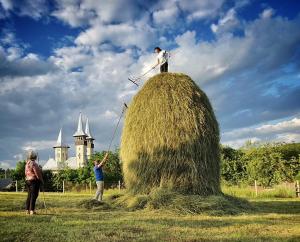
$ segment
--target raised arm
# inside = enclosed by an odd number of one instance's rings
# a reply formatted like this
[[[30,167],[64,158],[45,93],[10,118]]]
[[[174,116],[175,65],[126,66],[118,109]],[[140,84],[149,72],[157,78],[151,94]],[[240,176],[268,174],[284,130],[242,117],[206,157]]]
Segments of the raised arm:
[[[98,167],[102,167],[105,163],[107,160],[108,156],[108,152],[107,152],[98,166]]]

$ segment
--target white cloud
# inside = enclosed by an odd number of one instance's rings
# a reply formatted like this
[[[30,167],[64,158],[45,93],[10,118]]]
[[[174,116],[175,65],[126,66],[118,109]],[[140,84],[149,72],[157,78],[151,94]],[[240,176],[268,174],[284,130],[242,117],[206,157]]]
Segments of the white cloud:
[[[15,33],[4,31],[4,36],[0,40],[0,77],[9,77],[20,76],[24,77],[27,76],[31,76],[45,74],[56,69],[56,67],[50,61],[41,59],[37,54],[31,53],[24,54],[26,48],[26,44],[18,43],[18,41],[15,37]]]
[[[179,10],[176,4],[175,3],[171,3],[171,6],[167,6],[163,9],[158,10],[153,12],[153,18],[155,23],[161,26],[162,26],[175,23],[179,14]]]
[[[70,47],[63,47],[55,50],[55,55],[50,57],[51,61],[52,61],[58,66],[66,70],[70,70],[70,69],[84,66],[89,64],[92,58],[90,57],[91,53],[90,48],[83,46],[81,46],[77,47],[74,46]]]
[[[13,161],[0,161],[0,168],[5,169],[13,169],[14,168]]]
[[[233,148],[239,148],[245,145],[247,142],[256,143],[261,141],[262,140],[256,137],[247,137],[249,138],[245,138],[239,139],[231,140],[223,142],[222,141],[222,145],[229,146]]]
[[[213,0],[215,1],[207,0],[196,1],[184,0],[179,0],[178,3],[180,7],[182,10],[187,12],[188,14],[187,18],[189,21],[198,20],[202,20],[206,18],[212,18],[218,15],[218,12],[221,8],[224,2],[224,0]]]
[[[236,28],[240,23],[236,15],[236,10],[233,8],[232,8],[221,18],[220,18],[217,24],[213,24],[211,25],[211,29],[214,33],[223,32],[227,32],[232,30]]]
[[[118,116],[119,115],[115,113],[115,112],[110,110],[106,110],[103,115],[104,118],[109,119],[116,119]]]
[[[233,131],[223,132],[222,137],[223,142],[222,143],[234,146],[235,147],[239,147],[243,145],[248,140],[272,142],[300,142],[300,118],[297,117],[289,120],[280,121],[274,124],[264,124],[257,127],[250,127],[232,130]]]
[[[5,10],[11,10],[13,7],[13,1],[11,0],[0,0],[0,3]]]
[[[62,1],[57,1],[58,5],[55,11],[53,11],[52,15],[73,27],[76,27],[90,25],[95,21],[105,24],[108,24],[112,22],[129,22],[137,17],[142,15],[140,7],[146,3],[139,5],[136,1],[132,0],[107,1],[105,0],[60,0]]]
[[[6,12],[6,16],[5,17],[9,16],[10,12],[10,11],[14,11],[14,13],[20,16],[25,16],[30,17],[34,19],[38,19],[48,12],[48,4],[46,0],[24,0],[21,2],[17,0],[0,0],[0,3],[3,8]]]
[[[256,128],[257,131],[262,134],[266,134],[276,132],[280,133],[281,132],[285,132],[295,130],[300,130],[300,118],[293,118],[293,119],[280,122],[276,124],[269,124],[263,125],[260,127]]]
[[[262,12],[260,16],[262,17],[260,18],[271,18],[274,14],[274,9],[270,8],[265,9],[263,12]]]
[[[224,1],[175,1],[175,5],[167,9],[162,1],[158,4],[150,5],[147,12],[130,7],[134,1],[124,1],[118,6],[110,1],[101,2],[90,0],[84,1],[64,1],[71,9],[60,7],[52,14],[71,26],[83,26],[82,32],[76,38],[75,45],[57,48],[49,59],[45,60],[33,53],[24,55],[22,46],[13,46],[0,48],[1,63],[5,63],[18,75],[10,76],[2,69],[0,101],[1,112],[7,114],[0,117],[5,140],[1,140],[0,153],[8,156],[5,150],[13,150],[13,154],[19,153],[21,148],[36,148],[46,158],[53,153],[52,146],[57,136],[60,126],[64,124],[67,141],[71,145],[74,141],[72,135],[76,127],[79,112],[83,111],[89,118],[93,135],[96,139],[96,150],[106,149],[124,102],[130,101],[138,89],[127,80],[127,76],[138,76],[147,70],[155,61],[154,55],[145,51],[154,43],[175,46],[168,29],[154,28],[149,17],[153,13],[154,24],[170,23],[175,19],[179,21],[183,14],[189,16],[182,21],[217,19],[215,31],[226,33],[232,31],[234,21],[238,21],[237,6],[223,15],[221,9]],[[271,127],[263,125],[259,126],[265,133],[253,133],[253,123],[258,123],[264,118],[270,120],[275,119],[265,112],[257,111],[257,107],[266,106],[266,110],[281,117],[290,116],[293,110],[277,110],[277,103],[267,103],[260,95],[260,90],[265,91],[274,81],[273,72],[280,73],[282,66],[288,64],[295,54],[300,39],[299,26],[300,19],[290,20],[278,17],[272,18],[260,18],[245,23],[242,35],[236,36],[232,34],[216,35],[214,40],[208,41],[198,40],[198,33],[187,23],[174,23],[180,34],[176,39],[177,47],[172,54],[169,70],[187,73],[208,93],[223,128],[227,130],[238,125],[245,127],[251,126],[251,130],[237,129],[234,135],[227,131],[224,142],[241,145],[247,140],[264,140],[264,136],[271,139],[282,139],[291,140],[298,137],[286,128],[280,128],[283,124]],[[21,147],[16,147],[16,144],[22,144],[25,140],[32,140]],[[118,144],[121,128],[113,144]],[[51,67],[61,67],[51,71]],[[281,98],[285,90],[280,90]],[[117,52],[112,45],[119,47]],[[152,72],[145,79],[156,72]],[[253,115],[257,119],[250,119]],[[45,140],[39,141],[42,136]]]
[[[48,149],[53,147],[54,144],[55,146],[55,141],[49,140],[38,140],[40,141],[25,142],[27,143],[23,144],[22,149],[25,151],[32,150],[36,150],[36,151]]]
[[[24,158],[22,153],[20,153],[13,156],[13,158],[17,160],[22,160]]]
[[[52,15],[73,27],[76,27],[88,25],[93,18],[95,18],[95,14],[92,9],[84,8],[82,3],[81,2],[76,0],[77,1],[61,0],[63,1],[58,1],[58,7],[54,12],[53,10]]]
[[[266,73],[272,70],[278,70],[284,62],[285,64],[293,58],[295,49],[300,40],[300,32],[297,30],[300,23],[300,17],[292,21],[278,17],[271,19],[257,19],[244,26],[245,36],[226,35],[218,36],[215,41],[208,42],[202,41],[197,43],[196,38],[196,32],[192,31],[188,31],[176,38],[176,43],[180,46],[175,50],[175,54],[171,60],[171,66],[172,70],[188,73],[201,84],[214,80],[222,76],[237,74],[243,71],[248,72],[253,70]],[[284,28],[285,34],[281,34]],[[280,34],[281,38],[277,38]]]
[[[155,31],[149,26],[143,22],[138,22],[134,24],[123,23],[119,24],[104,25],[100,23],[95,24],[94,26],[81,33],[76,39],[75,42],[78,45],[100,45],[101,43],[108,42],[116,46],[125,47],[136,46],[142,49],[146,49],[150,44],[152,44],[155,37]]]

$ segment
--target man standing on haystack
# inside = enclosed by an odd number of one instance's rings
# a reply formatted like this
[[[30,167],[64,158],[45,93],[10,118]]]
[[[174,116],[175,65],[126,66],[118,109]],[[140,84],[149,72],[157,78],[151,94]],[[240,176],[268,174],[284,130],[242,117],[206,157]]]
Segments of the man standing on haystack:
[[[161,73],[166,72],[168,72],[168,64],[169,54],[166,50],[162,50],[160,47],[156,47],[155,46],[154,51],[157,55],[157,63],[152,67],[153,69],[157,66],[159,65],[160,67],[160,71]]]

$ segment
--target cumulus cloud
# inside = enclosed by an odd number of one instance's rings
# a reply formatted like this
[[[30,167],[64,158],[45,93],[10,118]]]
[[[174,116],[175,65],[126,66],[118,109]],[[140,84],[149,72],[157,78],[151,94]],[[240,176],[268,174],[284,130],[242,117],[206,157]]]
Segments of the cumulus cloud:
[[[27,52],[25,46],[11,43],[20,41],[11,41],[9,35],[2,39],[0,51],[0,79],[1,83],[0,102],[1,117],[0,160],[13,160],[15,154],[21,154],[24,148],[33,147],[39,149],[42,159],[47,159],[49,155],[53,156],[52,146],[56,139],[60,128],[63,126],[67,144],[71,146],[70,155],[74,155],[74,140],[72,135],[76,129],[79,112],[83,112],[89,119],[92,132],[96,139],[96,150],[106,149],[124,102],[129,102],[138,89],[127,80],[127,76],[138,76],[148,70],[155,60],[154,55],[148,51],[154,43],[175,47],[171,52],[170,67],[171,71],[188,73],[208,95],[216,112],[222,131],[222,142],[240,147],[247,140],[260,141],[266,138],[270,140],[298,140],[298,134],[292,126],[298,128],[299,117],[269,124],[270,121],[290,117],[300,112],[297,100],[300,94],[299,76],[299,52],[300,34],[298,30],[300,19],[288,19],[264,12],[255,20],[246,22],[239,19],[238,9],[246,5],[249,1],[234,1],[234,5],[224,9],[224,1],[198,1],[172,0],[173,5],[160,1],[141,2],[142,8],[137,1],[122,1],[120,5],[107,1],[102,2],[90,0],[81,1],[59,1],[52,15],[72,27],[80,27],[80,33],[76,36],[73,45],[56,48],[51,56],[45,60],[36,54]],[[193,29],[195,21],[206,21],[207,27],[214,25],[215,36],[209,40],[200,40],[197,31]],[[119,145],[121,126],[113,145]],[[175,26],[172,30],[162,27],[171,23]],[[241,32],[238,36],[232,31],[238,27]],[[171,32],[178,27],[177,37]],[[157,72],[153,71],[145,79]],[[174,18],[179,21],[173,23]],[[135,2],[135,7],[130,6]]]
[[[231,8],[225,15],[225,16],[220,19],[219,20],[217,24],[212,24],[211,26],[211,30],[215,33],[225,32],[229,32],[231,30],[236,28],[240,23],[237,17],[236,16],[236,10],[233,8]]]
[[[38,140],[40,141],[27,142],[24,144],[23,144],[22,148],[24,151],[33,150],[37,151],[41,150],[45,150],[45,149],[49,150],[49,148],[53,146],[54,144],[55,146],[55,142],[47,140]]]
[[[104,25],[100,23],[95,24],[94,26],[83,32],[76,38],[75,43],[79,45],[98,45],[103,43],[108,42],[116,46],[125,47],[136,46],[142,49],[146,49],[153,42],[155,35],[155,31],[149,26],[145,23],[141,22],[138,22],[134,24],[130,24],[126,23],[116,24]]]
[[[20,16],[25,16],[30,17],[34,19],[38,19],[40,18],[47,13],[49,9],[48,2],[45,0],[24,0],[21,2],[17,0],[0,0],[0,7],[2,7],[3,8],[5,12],[4,13],[5,17],[8,17],[12,11],[16,14]]]
[[[177,18],[180,12],[179,8],[177,6],[176,2],[170,1],[166,1],[163,6],[159,6],[159,7],[160,8],[153,12],[153,19],[155,23],[161,26],[174,24],[174,23],[179,20]]]
[[[5,30],[0,40],[0,77],[6,77],[23,76],[21,77],[39,75],[47,73],[54,70],[55,66],[49,61],[41,59],[37,54],[32,53],[28,53],[24,54],[26,48],[26,44],[21,43],[23,42],[18,43],[18,41],[15,37],[15,35],[13,32],[9,32]]]
[[[182,10],[187,12],[188,14],[187,18],[189,21],[205,19],[206,18],[212,18],[218,15],[218,11],[220,10],[222,6],[225,1],[223,0],[218,0],[212,1],[208,0],[196,1],[183,0],[179,0],[178,3],[179,5]]]
[[[77,0],[73,1],[67,0],[63,0],[61,1],[57,1],[57,5],[56,9],[52,13],[52,15],[63,21],[73,27],[85,26],[86,25],[91,24],[96,20],[99,22],[107,24],[124,22],[131,21],[144,14],[144,10],[140,8],[147,8],[149,3],[139,0],[138,1],[134,0],[109,1],[103,0]]]
[[[5,162],[6,161],[1,161],[0,163],[0,167],[3,169],[9,169],[14,168],[14,166],[13,162],[9,161]]]
[[[294,117],[296,118],[289,119],[272,124],[263,124],[259,126],[255,127],[250,127],[232,130],[233,131],[224,132],[222,135],[223,142],[234,147],[239,147],[245,144],[246,141],[253,141],[258,142],[256,141],[272,142],[276,141],[277,142],[300,142],[300,117]]]
[[[263,12],[262,12],[260,16],[262,17],[260,18],[269,18],[273,16],[274,14],[274,9],[270,8],[265,9]]]
[[[57,5],[58,5],[56,10],[52,12],[52,15],[73,27],[76,27],[88,25],[88,24],[91,20],[91,19],[95,18],[95,12],[91,9],[89,9],[83,8],[80,1],[74,1],[65,0],[61,1],[57,1]]]

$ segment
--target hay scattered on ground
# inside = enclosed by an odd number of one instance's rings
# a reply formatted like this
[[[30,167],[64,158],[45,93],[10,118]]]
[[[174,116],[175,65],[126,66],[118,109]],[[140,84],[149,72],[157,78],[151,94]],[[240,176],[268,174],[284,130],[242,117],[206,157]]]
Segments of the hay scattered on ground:
[[[111,209],[111,207],[107,202],[95,200],[96,199],[86,199],[88,200],[83,200],[78,203],[78,206],[86,209],[93,209],[106,210]]]
[[[164,73],[151,77],[133,99],[127,111],[122,136],[120,155],[123,162],[123,169],[126,186],[131,192],[149,194],[153,188],[162,187],[167,187],[171,190],[185,194],[211,195],[220,193],[219,140],[219,128],[211,105],[205,93],[186,74]]]
[[[121,207],[133,211],[142,209],[153,210],[168,210],[177,214],[203,214],[220,216],[223,215],[234,215],[242,213],[246,213],[253,210],[253,208],[248,201],[223,194],[207,196],[193,195],[186,195],[163,188],[158,188],[153,190],[150,194],[137,194],[123,193],[113,199],[110,199],[110,203],[115,207]]]

